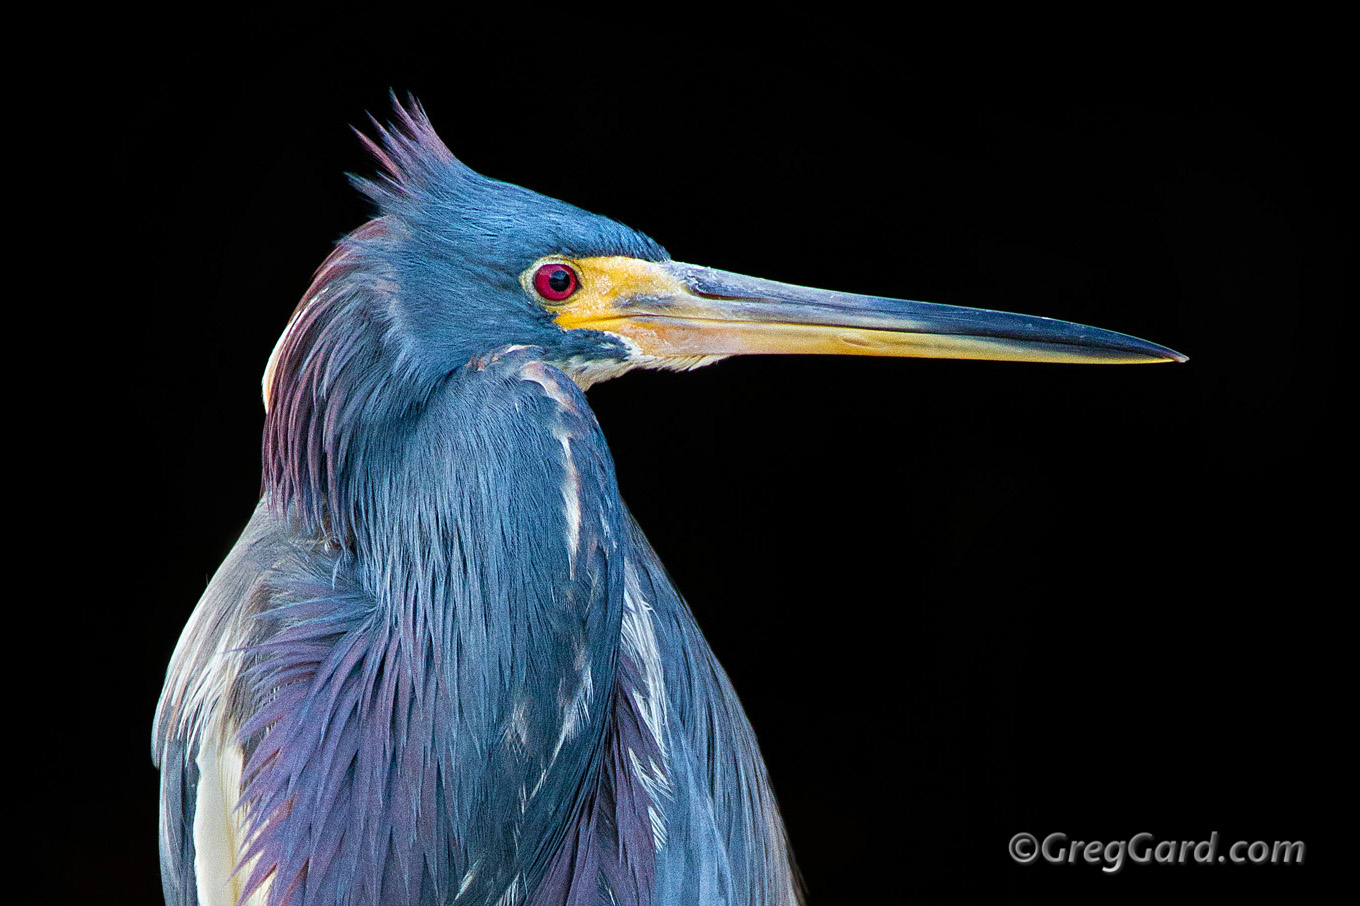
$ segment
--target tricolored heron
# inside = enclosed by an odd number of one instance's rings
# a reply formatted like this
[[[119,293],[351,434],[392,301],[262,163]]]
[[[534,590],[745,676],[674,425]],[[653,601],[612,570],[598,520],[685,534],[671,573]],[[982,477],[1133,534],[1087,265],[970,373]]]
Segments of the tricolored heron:
[[[619,496],[609,450],[582,391],[636,367],[685,370],[743,353],[816,353],[1113,363],[1183,361],[1173,350],[1117,333],[1044,318],[806,289],[675,262],[650,238],[601,216],[470,171],[451,155],[414,102],[369,146],[384,168],[379,180],[355,180],[379,214],[343,240],[321,267],[276,346],[264,374],[263,493],[249,525],[206,589],[175,650],[157,712],[152,752],[161,769],[160,847],[165,898],[169,904],[790,904],[799,898],[790,851],[752,728],[692,616]]]

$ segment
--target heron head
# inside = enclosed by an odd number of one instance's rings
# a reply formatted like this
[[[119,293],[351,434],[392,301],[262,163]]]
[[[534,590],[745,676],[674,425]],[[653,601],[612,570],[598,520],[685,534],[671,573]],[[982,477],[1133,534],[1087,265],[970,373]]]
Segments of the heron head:
[[[267,405],[277,389],[281,358],[303,354],[299,342],[324,310],[347,309],[347,325],[327,331],[343,347],[371,346],[364,354],[390,369],[394,389],[407,384],[415,392],[479,356],[510,344],[541,347],[544,357],[585,386],[636,367],[688,369],[740,353],[806,353],[1119,363],[1177,361],[1185,358],[1164,347],[1125,335],[1048,318],[816,290],[675,262],[659,244],[640,232],[558,200],[478,174],[458,161],[441,141],[414,100],[408,107],[396,106],[397,122],[390,128],[377,127],[378,141],[362,137],[384,168],[378,178],[352,181],[378,205],[380,215],[342,241],[322,268],[271,359],[264,387]]]

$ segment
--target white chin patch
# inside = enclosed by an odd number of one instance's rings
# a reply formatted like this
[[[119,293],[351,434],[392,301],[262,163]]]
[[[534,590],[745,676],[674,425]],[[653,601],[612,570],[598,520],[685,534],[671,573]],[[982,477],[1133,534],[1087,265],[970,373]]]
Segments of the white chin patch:
[[[571,359],[557,366],[565,373],[584,391],[595,384],[617,377],[637,368],[653,370],[690,371],[730,357],[725,355],[670,356],[652,356],[642,353],[635,342],[621,335],[609,333],[629,349],[628,358],[622,361]]]

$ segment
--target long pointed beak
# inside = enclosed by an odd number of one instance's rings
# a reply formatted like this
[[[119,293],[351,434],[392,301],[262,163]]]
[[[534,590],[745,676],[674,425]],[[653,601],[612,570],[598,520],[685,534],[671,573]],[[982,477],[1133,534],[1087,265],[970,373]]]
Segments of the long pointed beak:
[[[584,327],[624,336],[645,355],[661,358],[755,354],[829,354],[1119,364],[1185,361],[1187,357],[1166,347],[1123,334],[1066,321],[988,310],[811,289],[677,262],[642,262],[635,259],[581,259],[584,288],[596,287],[581,300],[563,307],[556,318],[562,327]]]

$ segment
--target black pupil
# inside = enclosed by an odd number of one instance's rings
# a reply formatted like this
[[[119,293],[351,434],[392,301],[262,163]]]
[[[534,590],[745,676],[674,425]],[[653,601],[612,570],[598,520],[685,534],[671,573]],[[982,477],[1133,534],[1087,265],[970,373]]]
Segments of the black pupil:
[[[571,274],[564,268],[558,268],[550,273],[547,280],[549,287],[555,292],[564,292],[569,289],[571,282]]]

